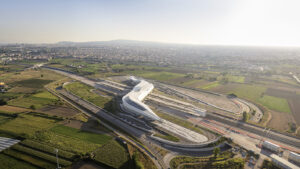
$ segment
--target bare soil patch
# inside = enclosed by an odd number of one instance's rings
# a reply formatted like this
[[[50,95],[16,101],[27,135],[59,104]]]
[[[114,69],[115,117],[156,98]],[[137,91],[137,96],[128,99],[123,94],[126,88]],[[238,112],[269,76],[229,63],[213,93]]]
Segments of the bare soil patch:
[[[24,108],[12,106],[4,105],[5,106],[0,106],[0,111],[13,112],[19,113],[20,112],[30,111],[32,110]]]
[[[293,123],[294,121],[293,115],[291,114],[284,113],[280,112],[271,111],[272,117],[268,124],[267,125],[268,127],[273,128],[280,131],[285,131],[289,130],[289,123]]]
[[[59,116],[62,117],[71,117],[79,113],[79,111],[73,108],[66,106],[48,106],[46,107],[38,110],[41,112],[46,114]]]
[[[300,124],[300,95],[298,95],[296,91],[286,90],[282,89],[284,88],[278,89],[272,88],[268,88],[266,92],[267,95],[278,97],[286,98],[289,104],[289,106],[291,110],[295,120],[296,121],[299,126]]]
[[[81,129],[83,127],[84,123],[84,122],[76,120],[67,120],[63,122],[65,126],[72,127],[72,128]]]

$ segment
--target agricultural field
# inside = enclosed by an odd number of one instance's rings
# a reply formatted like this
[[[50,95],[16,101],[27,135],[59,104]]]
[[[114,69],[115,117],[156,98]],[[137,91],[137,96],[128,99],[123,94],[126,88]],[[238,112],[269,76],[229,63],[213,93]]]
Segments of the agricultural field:
[[[46,82],[58,80],[58,79],[63,78],[63,76],[52,72],[47,70],[40,69],[38,70],[27,70],[15,73],[7,74],[1,74],[1,80],[10,86],[10,85],[14,87],[16,86],[20,86],[25,85],[24,87],[28,87],[32,88],[43,87],[43,84],[47,84]],[[29,83],[31,82],[35,83],[33,84]],[[34,81],[37,80],[37,82]]]
[[[62,104],[64,105],[48,105],[38,110],[37,111],[42,113],[54,116],[57,116],[65,118],[69,118],[74,116],[78,114],[79,112],[79,111],[66,104]]]
[[[294,117],[296,122],[297,122],[297,125],[300,125],[300,94],[296,92],[299,90],[288,90],[285,88],[268,88],[267,92],[265,93],[271,96],[285,98],[287,101],[289,105],[291,111]]]
[[[94,152],[95,157],[94,158],[96,161],[107,165],[114,168],[127,168],[125,167],[129,165],[126,163],[129,159],[129,155],[124,147],[114,140],[113,140],[108,143],[104,145],[100,148]]]
[[[50,118],[46,118],[38,116],[34,114],[17,114],[19,115],[13,118],[3,124],[0,125],[0,131],[10,133],[14,135],[29,137],[30,137],[34,136],[37,131],[44,130],[48,129],[56,125],[56,122],[58,122],[58,120]]]
[[[49,131],[51,131],[57,134],[66,136],[71,137],[88,142],[96,144],[102,145],[106,143],[112,139],[112,137],[104,134],[97,134],[93,133],[85,132],[80,131],[80,130],[65,126],[61,125],[59,125],[50,129]]]
[[[26,108],[37,109],[44,107],[48,105],[52,105],[59,104],[59,99],[47,92],[44,88],[44,86],[52,82],[63,78],[63,76],[54,73],[46,70],[41,69],[39,70],[27,70],[10,74],[9,76],[5,76],[8,74],[2,74],[1,77],[2,81],[6,84],[7,88],[7,92],[0,94],[1,98],[5,100],[8,105]]]
[[[95,134],[93,133],[80,131],[79,129],[69,128],[71,127],[64,126],[64,128],[68,128],[63,130],[53,129],[49,131],[43,131],[39,132],[35,135],[34,139],[40,142],[48,144],[54,147],[56,147],[64,150],[67,151],[78,154],[85,154],[89,152],[91,152],[101,147],[104,143],[108,142],[111,138],[111,137],[104,134]],[[78,134],[78,136],[72,135],[69,134],[64,132],[68,130],[72,130],[74,135],[74,133]],[[90,138],[96,138],[100,140],[97,140],[91,141]]]
[[[21,97],[17,98],[9,101],[7,105],[16,106],[27,108],[32,108],[32,104],[34,107],[34,109],[39,109],[48,105],[53,105],[58,104],[59,100],[56,96],[53,95],[46,91],[41,91],[43,92],[39,92],[39,93],[27,96],[28,95]]]
[[[212,82],[205,85],[201,87],[201,88],[206,90],[217,87],[218,85],[219,87],[219,82],[217,81],[213,82]]]
[[[74,82],[69,84],[68,84],[64,86],[65,89],[73,94],[74,94],[84,99],[89,101],[102,108],[106,108],[109,109],[111,105],[112,98],[108,97],[103,97],[91,91],[93,88],[89,86],[79,82]]]
[[[161,81],[165,82],[164,81],[168,82],[168,81],[183,77],[186,75],[182,74],[169,72],[133,72],[132,71],[133,75],[139,76],[144,78],[149,79],[160,81]]]
[[[281,112],[291,113],[291,111],[288,104],[287,100],[283,98],[280,98],[272,96],[264,95],[263,97],[259,99],[259,103],[260,103],[266,107],[272,110],[278,111]]]
[[[0,154],[1,168],[6,169],[4,168],[17,169],[38,169],[38,167],[36,167],[30,164],[14,158],[4,154]]]

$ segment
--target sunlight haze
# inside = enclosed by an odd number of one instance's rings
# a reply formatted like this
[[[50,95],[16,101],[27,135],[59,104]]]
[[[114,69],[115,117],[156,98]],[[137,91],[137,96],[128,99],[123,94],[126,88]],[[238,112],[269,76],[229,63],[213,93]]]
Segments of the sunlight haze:
[[[15,0],[8,1],[2,0],[0,7],[0,43],[53,43],[61,41],[101,41],[121,39],[178,43],[218,45],[243,45],[266,46],[300,46],[300,22],[299,18],[300,14],[300,1],[296,0],[203,0],[199,1],[195,0],[148,0],[140,1],[136,0],[94,1],[93,0],[81,1],[72,0],[62,1],[57,0],[51,1],[45,1],[31,0],[27,1]]]

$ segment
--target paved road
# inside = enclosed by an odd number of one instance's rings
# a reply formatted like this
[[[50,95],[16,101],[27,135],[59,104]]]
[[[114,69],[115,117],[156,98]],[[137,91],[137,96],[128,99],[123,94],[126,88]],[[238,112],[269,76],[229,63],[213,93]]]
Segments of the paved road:
[[[242,129],[255,134],[259,136],[265,135],[264,130],[264,129],[254,126],[244,123],[235,121],[230,119],[221,117],[216,115],[211,114],[207,114],[207,118],[213,120],[232,126]],[[299,152],[300,144],[300,139],[299,139],[282,134],[272,131],[270,131],[268,139],[269,138],[270,140],[274,140],[278,142],[280,142],[293,147],[291,148],[295,151]]]

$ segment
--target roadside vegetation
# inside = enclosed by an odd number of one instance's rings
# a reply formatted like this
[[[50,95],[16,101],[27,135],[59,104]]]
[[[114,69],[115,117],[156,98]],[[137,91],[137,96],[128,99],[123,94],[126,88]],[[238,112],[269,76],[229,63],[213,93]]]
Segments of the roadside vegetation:
[[[111,110],[113,105],[112,104],[112,98],[110,97],[104,97],[92,92],[91,90],[94,88],[79,82],[74,82],[64,86],[65,89],[73,94],[78,96],[102,108],[104,108],[107,110]]]
[[[198,157],[180,156],[173,158],[170,163],[171,168],[174,169],[180,168],[185,169],[200,169],[205,168],[218,169],[225,169],[229,168],[242,169],[244,168],[245,162],[242,158],[233,158],[234,154],[228,151],[220,153],[219,151],[216,151],[217,149],[214,151],[215,155],[204,157]]]

